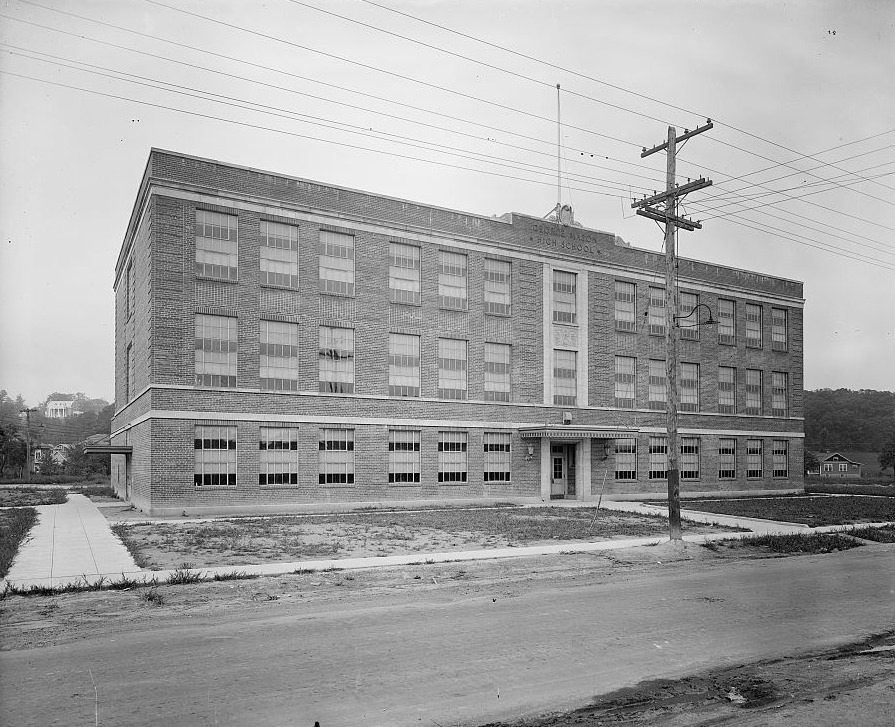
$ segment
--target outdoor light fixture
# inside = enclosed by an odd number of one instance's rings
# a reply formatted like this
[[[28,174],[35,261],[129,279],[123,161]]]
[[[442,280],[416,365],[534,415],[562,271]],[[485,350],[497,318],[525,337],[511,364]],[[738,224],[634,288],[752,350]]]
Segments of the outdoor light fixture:
[[[708,319],[704,321],[699,321],[697,318],[695,323],[690,323],[681,327],[697,327],[705,325],[715,325],[719,322],[713,319],[711,310],[709,306],[703,303],[699,303],[685,316],[673,316],[674,321],[680,321],[688,319],[692,316],[701,308],[705,308],[708,312]]]
[[[531,460],[533,456],[534,452],[534,448],[533,445],[529,444],[526,448],[526,460]]]
[[[606,460],[612,452],[613,447],[612,446],[612,442],[609,440],[605,440],[603,446],[602,460]]]

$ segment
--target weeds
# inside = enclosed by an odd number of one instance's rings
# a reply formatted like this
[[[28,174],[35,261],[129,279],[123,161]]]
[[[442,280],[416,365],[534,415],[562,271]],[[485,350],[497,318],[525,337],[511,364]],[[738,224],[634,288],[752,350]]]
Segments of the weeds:
[[[128,526],[119,523],[110,525],[112,531],[125,547],[130,554],[138,568],[144,569],[149,568],[152,564],[149,558],[144,556],[137,541],[129,536]]]
[[[140,593],[141,598],[152,605],[161,606],[165,604],[166,600],[165,596],[159,591],[157,586],[153,586]]]
[[[0,491],[0,506],[7,507],[25,507],[41,505],[51,505],[62,504],[67,501],[66,491],[62,488],[54,488],[2,487]]]
[[[724,540],[723,543],[727,548],[756,547],[762,548],[777,554],[821,554],[861,547],[863,544],[853,538],[837,533],[794,533],[790,534],[757,535],[735,540]]]
[[[193,570],[193,563],[184,562],[170,574],[167,580],[168,585],[178,585],[199,583],[202,579],[202,571]]]
[[[245,571],[234,570],[222,573],[216,573],[212,576],[214,581],[226,581],[258,578],[259,574],[250,574]]]
[[[889,525],[882,527],[866,527],[847,530],[846,534],[862,539],[882,543],[895,543],[895,526]]]
[[[0,577],[6,576],[17,553],[20,546],[37,520],[37,511],[31,507],[24,507],[11,510],[0,511]]]

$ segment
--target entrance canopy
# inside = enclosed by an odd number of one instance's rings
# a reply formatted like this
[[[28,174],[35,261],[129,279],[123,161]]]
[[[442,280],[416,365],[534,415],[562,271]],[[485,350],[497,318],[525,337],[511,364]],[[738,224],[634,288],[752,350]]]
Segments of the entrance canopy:
[[[634,439],[639,431],[639,428],[609,428],[594,426],[547,425],[536,427],[525,427],[518,429],[522,438],[576,439],[602,439],[606,440],[619,439]]]
[[[89,455],[96,454],[132,454],[132,446],[128,445],[96,445],[92,446],[84,447],[84,453]]]

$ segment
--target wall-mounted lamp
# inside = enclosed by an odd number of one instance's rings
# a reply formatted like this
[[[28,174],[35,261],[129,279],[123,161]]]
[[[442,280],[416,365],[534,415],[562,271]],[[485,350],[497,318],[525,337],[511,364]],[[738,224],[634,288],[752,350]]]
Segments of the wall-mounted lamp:
[[[673,320],[680,322],[694,316],[700,308],[705,308],[708,312],[708,318],[701,322],[697,314],[695,321],[682,325],[678,322],[678,327],[684,328],[691,327],[698,327],[704,325],[716,325],[717,321],[713,319],[711,310],[709,306],[703,303],[699,303],[685,316],[673,316]]]
[[[533,445],[529,444],[526,448],[526,455],[525,459],[529,462],[532,458],[534,453],[534,449]]]
[[[602,460],[607,460],[613,452],[613,443],[609,440],[604,440],[602,456]]]

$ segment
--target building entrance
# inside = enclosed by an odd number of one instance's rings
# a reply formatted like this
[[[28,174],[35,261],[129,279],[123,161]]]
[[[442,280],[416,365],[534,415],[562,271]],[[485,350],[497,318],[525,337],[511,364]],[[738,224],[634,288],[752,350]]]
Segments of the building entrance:
[[[551,489],[550,493],[551,499],[562,499],[574,496],[576,491],[575,482],[575,456],[576,444],[552,444],[550,449],[551,453]]]

